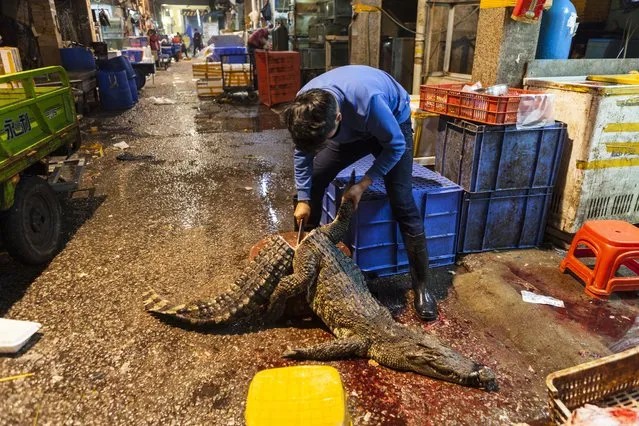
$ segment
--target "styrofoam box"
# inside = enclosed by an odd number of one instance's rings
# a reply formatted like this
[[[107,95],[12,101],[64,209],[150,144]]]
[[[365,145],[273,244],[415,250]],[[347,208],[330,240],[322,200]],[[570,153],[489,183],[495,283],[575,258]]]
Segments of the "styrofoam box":
[[[40,329],[41,324],[35,322],[16,320],[6,319],[0,318],[0,353],[14,353],[19,351],[33,335],[35,333]]]

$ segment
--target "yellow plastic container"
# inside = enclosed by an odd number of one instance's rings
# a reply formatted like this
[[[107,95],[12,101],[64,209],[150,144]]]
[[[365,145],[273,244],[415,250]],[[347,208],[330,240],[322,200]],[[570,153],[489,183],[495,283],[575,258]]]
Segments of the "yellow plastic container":
[[[346,395],[338,372],[334,367],[308,365],[264,370],[256,374],[251,383],[248,394],[245,416],[247,426],[347,426],[352,424],[348,415]]]

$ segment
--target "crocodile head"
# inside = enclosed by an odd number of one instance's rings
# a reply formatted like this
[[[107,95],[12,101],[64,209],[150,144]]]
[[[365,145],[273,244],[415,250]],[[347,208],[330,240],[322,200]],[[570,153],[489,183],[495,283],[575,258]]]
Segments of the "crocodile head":
[[[418,343],[410,345],[411,347],[404,352],[406,358],[405,362],[409,370],[431,377],[467,386],[483,388],[489,391],[498,391],[498,386],[494,372],[487,367],[476,363],[450,348],[437,344],[433,344],[429,342],[429,344]]]
[[[409,339],[378,345],[372,351],[375,359],[382,364],[399,370],[410,371],[433,378],[472,387],[483,388],[489,391],[497,391],[498,387],[495,375],[488,367],[478,364],[465,357],[458,352],[439,343],[426,336],[422,339]]]

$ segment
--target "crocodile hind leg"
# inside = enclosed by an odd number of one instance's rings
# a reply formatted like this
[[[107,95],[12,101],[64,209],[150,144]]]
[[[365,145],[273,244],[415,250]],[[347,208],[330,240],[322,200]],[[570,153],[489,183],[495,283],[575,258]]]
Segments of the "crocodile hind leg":
[[[290,275],[281,279],[278,285],[275,289],[270,298],[267,311],[264,316],[264,324],[274,324],[284,313],[287,300],[293,297],[301,295],[306,288],[306,282],[297,275]]]
[[[285,309],[287,300],[293,297],[303,294],[309,287],[317,275],[319,267],[316,257],[312,251],[308,250],[300,252],[299,250],[295,253],[294,265],[294,273],[281,279],[278,285],[273,292],[270,297],[267,311],[264,317],[264,323],[268,324],[276,322],[283,314]]]
[[[350,337],[334,340],[306,348],[297,348],[286,351],[282,357],[299,360],[310,360],[327,361],[348,358],[356,356],[365,357],[370,344],[367,340],[357,336]]]

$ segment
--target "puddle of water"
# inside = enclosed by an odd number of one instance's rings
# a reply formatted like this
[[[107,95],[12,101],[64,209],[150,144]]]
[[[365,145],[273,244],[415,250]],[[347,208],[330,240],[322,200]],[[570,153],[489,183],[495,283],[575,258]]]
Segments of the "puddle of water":
[[[195,122],[197,133],[243,132],[261,132],[266,130],[279,129],[285,128],[281,122],[279,116],[261,105],[257,111],[255,106],[250,109],[238,109],[234,116],[229,117],[226,110],[203,107],[195,116]],[[220,114],[223,110],[224,114]]]

